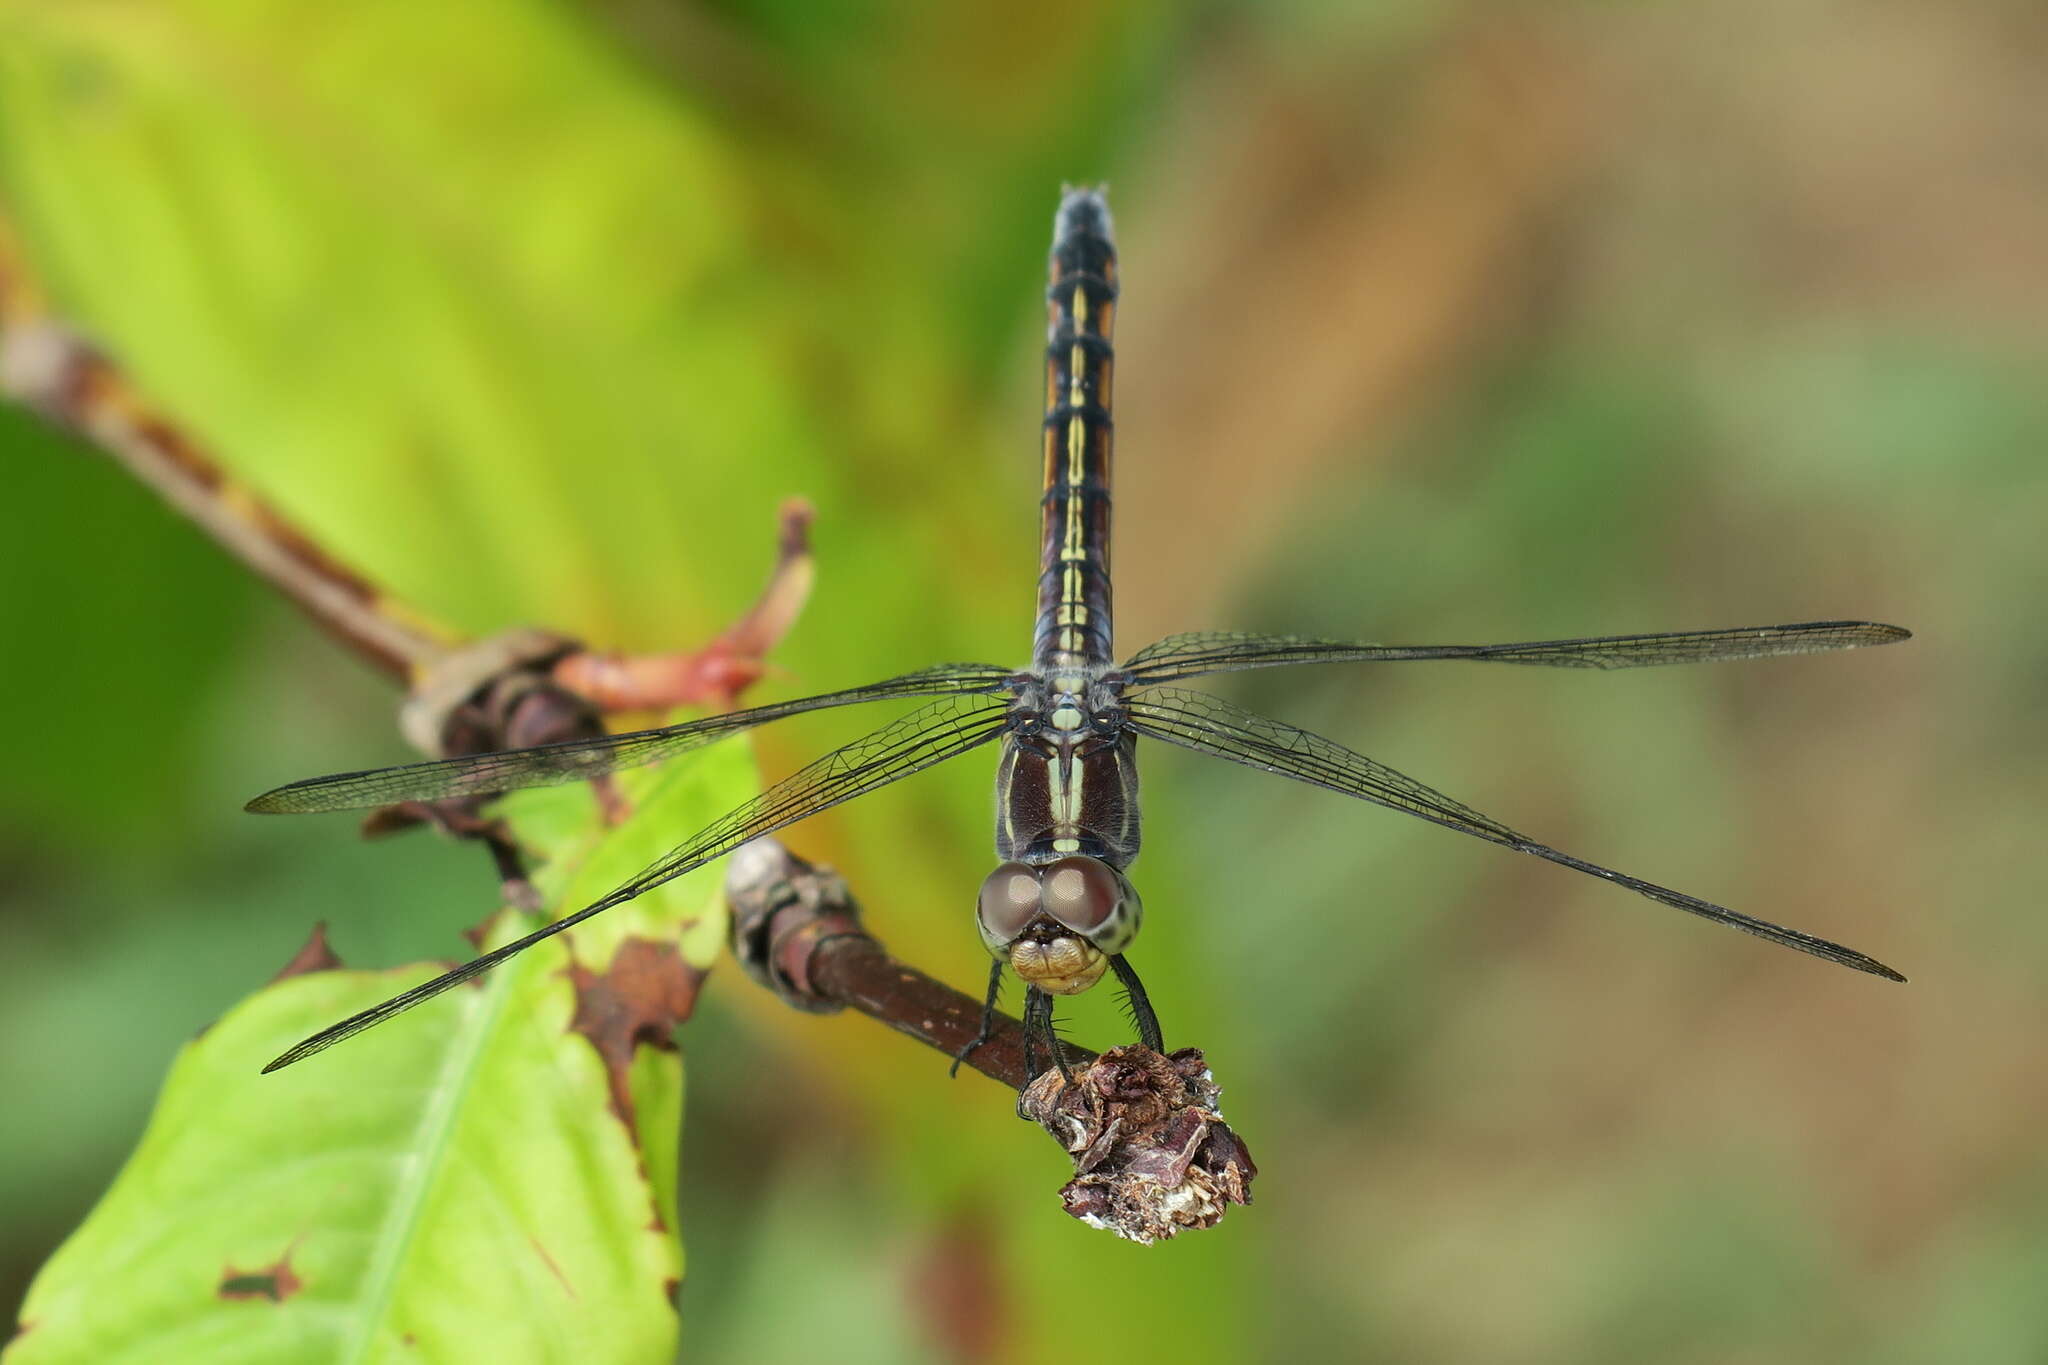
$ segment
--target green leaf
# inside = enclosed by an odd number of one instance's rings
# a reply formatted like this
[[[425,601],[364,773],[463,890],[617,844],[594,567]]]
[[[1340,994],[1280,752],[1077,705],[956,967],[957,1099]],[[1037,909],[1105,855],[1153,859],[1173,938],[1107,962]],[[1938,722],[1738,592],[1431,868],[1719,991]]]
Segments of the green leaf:
[[[372,572],[403,601],[478,633],[526,619],[600,634],[622,628],[622,584],[663,581],[671,622],[723,585],[673,516],[699,466],[788,441],[751,326],[697,327],[706,291],[746,273],[741,199],[729,180],[727,145],[560,7],[531,0],[451,0],[426,8],[393,0],[315,9],[206,1],[56,10],[0,1],[0,184],[60,308],[131,366],[143,384],[324,547]],[[766,495],[747,529],[765,560],[776,497]]]
[[[438,972],[438,963],[386,971],[314,970],[260,990],[182,1051],[141,1145],[97,1210],[44,1268],[22,1308],[23,1332],[3,1356],[7,1365],[52,1361],[355,1361],[411,1352],[426,1360],[666,1359],[678,1331],[671,1297],[682,1270],[673,1217],[682,1071],[674,1050],[640,1047],[616,1077],[576,1022],[579,996],[571,968],[600,977],[628,945],[674,945],[688,990],[711,963],[725,934],[716,865],[667,885],[507,964],[475,988],[459,989],[334,1051],[267,1077],[260,1065],[300,1038]],[[618,829],[598,830],[586,788],[532,793],[506,803],[521,841],[550,854],[536,881],[555,896],[622,879],[680,831],[700,827],[758,787],[746,747],[729,743],[662,771],[624,775],[620,782],[634,812]],[[532,920],[507,911],[488,930],[491,943],[517,936]]]

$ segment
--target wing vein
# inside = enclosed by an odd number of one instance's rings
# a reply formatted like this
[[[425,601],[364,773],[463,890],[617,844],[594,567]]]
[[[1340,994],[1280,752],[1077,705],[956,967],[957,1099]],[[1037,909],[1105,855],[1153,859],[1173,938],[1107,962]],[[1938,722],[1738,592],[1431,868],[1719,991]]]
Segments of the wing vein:
[[[600,913],[707,864],[744,844],[985,744],[1003,732],[1006,702],[984,698],[947,696],[810,763],[692,836],[600,900],[319,1032],[286,1051],[264,1068],[267,1073],[298,1062],[476,977],[509,958]]]
[[[1544,844],[1412,778],[1322,736],[1246,710],[1209,694],[1171,687],[1149,689],[1125,698],[1130,721],[1140,735],[1270,772],[1382,806],[1621,885],[1649,899],[1856,970],[1900,981],[1905,978],[1874,958],[1817,936],[1762,920],[1576,857]]]
[[[411,800],[437,800],[577,782],[671,758],[751,728],[805,712],[876,701],[928,696],[988,694],[1000,687],[1009,673],[992,665],[946,664],[855,688],[726,713],[659,728],[527,748],[324,776],[285,784],[250,801],[245,809],[258,813],[311,813],[376,806]]]
[[[1300,664],[1455,659],[1604,670],[1793,655],[1881,645],[1909,638],[1911,633],[1897,626],[1857,621],[1824,621],[1794,624],[1495,644],[1410,646],[1324,640],[1297,636],[1208,632],[1169,636],[1137,652],[1124,665],[1136,685],[1155,685],[1208,673]]]

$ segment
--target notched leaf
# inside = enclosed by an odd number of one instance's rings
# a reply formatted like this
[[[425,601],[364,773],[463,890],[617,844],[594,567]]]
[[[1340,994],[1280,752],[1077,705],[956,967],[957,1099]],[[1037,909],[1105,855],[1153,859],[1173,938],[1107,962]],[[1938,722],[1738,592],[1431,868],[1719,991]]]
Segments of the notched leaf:
[[[274,1303],[281,1303],[298,1293],[305,1286],[303,1281],[290,1266],[290,1249],[271,1266],[249,1271],[238,1270],[231,1265],[225,1266],[216,1293],[219,1298],[226,1300],[264,1299]]]
[[[628,1077],[635,1049],[640,1043],[673,1050],[672,1030],[690,1017],[705,972],[686,963],[675,943],[628,936],[619,946],[608,969],[601,975],[573,962],[568,973],[577,995],[576,1011],[569,1028],[587,1037],[605,1064],[613,1111],[631,1128],[634,1121],[634,1107]]]
[[[344,965],[327,941],[325,921],[316,921],[307,941],[272,979],[273,983],[301,975],[339,969]]]
[[[1216,1110],[1220,1093],[1198,1048],[1162,1055],[1140,1046],[1114,1048],[1075,1071],[1071,1084],[1055,1069],[1041,1074],[1019,1099],[1019,1111],[1045,1128],[1073,1156],[1076,1174],[1060,1193],[1069,1215],[1145,1245],[1219,1222],[1231,1204],[1248,1204],[1256,1168],[1245,1146]]]

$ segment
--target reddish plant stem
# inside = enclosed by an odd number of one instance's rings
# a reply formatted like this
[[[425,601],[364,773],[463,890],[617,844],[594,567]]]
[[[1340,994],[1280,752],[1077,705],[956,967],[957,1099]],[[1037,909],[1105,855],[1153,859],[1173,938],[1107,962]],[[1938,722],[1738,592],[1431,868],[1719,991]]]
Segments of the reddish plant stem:
[[[0,393],[102,449],[352,653],[414,693],[438,689],[451,672],[473,672],[472,650],[494,657],[508,648],[493,641],[465,643],[321,547],[252,488],[234,478],[185,428],[149,401],[119,365],[53,314],[4,217],[0,215]],[[814,513],[802,500],[791,500],[778,511],[778,560],[756,604],[704,648],[641,656],[593,651],[564,638],[545,660],[518,660],[541,669],[601,712],[666,710],[683,704],[727,708],[764,672],[763,658],[793,625],[809,594],[813,571],[807,532]],[[407,735],[430,752],[447,752],[436,725],[412,723]],[[520,645],[533,632],[507,632]]]
[[[315,544],[251,489],[230,477],[183,428],[150,403],[112,360],[51,315],[4,222],[0,220],[0,392],[102,449],[355,655],[403,685],[446,647],[450,634],[397,604],[369,581]]]

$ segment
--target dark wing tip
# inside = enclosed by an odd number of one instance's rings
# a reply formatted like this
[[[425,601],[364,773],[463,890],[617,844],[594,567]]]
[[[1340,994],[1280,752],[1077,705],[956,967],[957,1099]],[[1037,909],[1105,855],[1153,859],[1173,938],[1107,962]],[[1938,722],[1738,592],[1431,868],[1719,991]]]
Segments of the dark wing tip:
[[[362,1015],[357,1015],[312,1035],[289,1048],[263,1067],[260,1074],[270,1074],[304,1060],[388,1017],[388,1014],[365,1022]],[[363,1013],[375,1014],[374,1010]]]
[[[1887,623],[1857,620],[1817,622],[1792,629],[1813,631],[1830,630],[1842,633],[1846,647],[1884,645],[1912,638],[1914,633],[1907,628]]]
[[[306,779],[285,784],[265,792],[246,802],[243,808],[246,813],[269,814],[302,813],[322,808],[317,805],[308,807],[304,794],[307,789],[325,785],[332,779]]]
[[[268,1075],[278,1071],[299,1061],[322,1048],[310,1046],[321,1041],[326,1035],[326,1030],[294,1045],[273,1059],[263,1067],[260,1074]]]
[[[1842,945],[1819,940],[1828,951],[1815,951],[1812,947],[1806,950],[1835,963],[1861,972],[1895,982],[1904,983],[1909,979],[1904,975],[1872,957]],[[1796,943],[1787,946],[1804,946]]]

